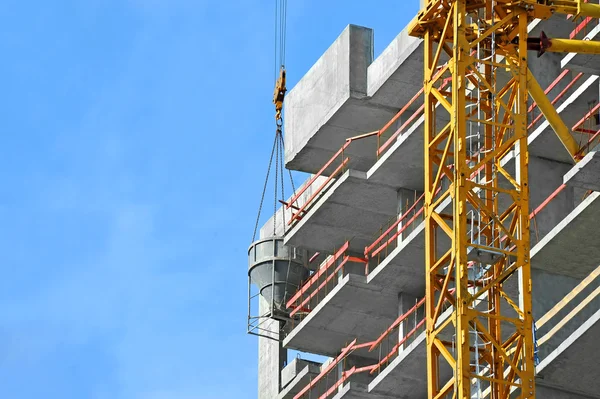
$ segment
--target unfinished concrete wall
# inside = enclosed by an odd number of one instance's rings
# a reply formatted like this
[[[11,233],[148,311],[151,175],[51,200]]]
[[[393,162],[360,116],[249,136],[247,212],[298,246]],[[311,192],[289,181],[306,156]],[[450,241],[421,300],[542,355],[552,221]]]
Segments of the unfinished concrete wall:
[[[367,96],[367,69],[373,59],[373,33],[371,29],[353,25],[349,25],[323,55],[287,95],[285,110],[285,134],[286,138],[285,155],[286,166],[291,169],[312,172],[318,170],[333,153],[343,145],[346,138],[373,129],[372,122],[367,115],[360,100]],[[303,159],[300,153],[307,145],[315,149]],[[379,111],[374,107],[370,112],[378,125]],[[360,113],[363,117],[357,118]]]

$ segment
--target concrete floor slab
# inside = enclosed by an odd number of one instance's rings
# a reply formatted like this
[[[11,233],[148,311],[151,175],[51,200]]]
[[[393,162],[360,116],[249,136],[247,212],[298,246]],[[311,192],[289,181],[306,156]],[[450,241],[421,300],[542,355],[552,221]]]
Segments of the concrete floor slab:
[[[588,154],[571,169],[564,177],[564,183],[571,186],[582,188],[587,190],[600,191],[600,153],[593,151]]]
[[[595,191],[543,238],[531,251],[532,267],[553,273],[579,278],[584,278],[600,264],[600,238],[598,238],[598,227],[600,223],[600,193]]]
[[[569,392],[573,392],[577,394],[591,395],[590,397],[600,397],[600,353],[600,309],[584,323],[554,351],[537,366],[537,379],[541,384],[562,388]]]
[[[356,338],[360,342],[369,342],[374,340],[393,323],[397,316],[398,302],[397,295],[387,295],[379,288],[366,283],[366,277],[349,274],[345,276],[335,288],[311,311],[309,315],[296,326],[283,341],[283,345],[287,348],[334,357],[339,354],[339,350]],[[376,354],[360,351],[360,356],[374,358]]]
[[[309,211],[285,236],[285,244],[320,251],[330,252],[344,244],[346,240],[350,240],[350,250],[360,253],[375,240],[375,234],[385,224],[396,217],[397,207],[397,194],[395,190],[387,186],[371,183],[366,177],[365,173],[349,170],[332,185],[316,202]]]

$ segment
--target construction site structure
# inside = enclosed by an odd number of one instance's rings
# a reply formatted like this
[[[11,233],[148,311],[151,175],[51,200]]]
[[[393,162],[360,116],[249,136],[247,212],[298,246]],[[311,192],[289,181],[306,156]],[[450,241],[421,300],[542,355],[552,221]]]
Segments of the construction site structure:
[[[427,1],[419,14],[375,60],[373,56],[373,31],[350,24],[306,75],[285,95],[285,167],[311,174],[260,231],[260,238],[249,250],[248,331],[259,336],[259,398],[590,398],[600,398],[600,238],[595,234],[600,221],[599,102],[600,76],[600,8],[597,1]],[[288,357],[288,349],[325,356],[323,363]]]

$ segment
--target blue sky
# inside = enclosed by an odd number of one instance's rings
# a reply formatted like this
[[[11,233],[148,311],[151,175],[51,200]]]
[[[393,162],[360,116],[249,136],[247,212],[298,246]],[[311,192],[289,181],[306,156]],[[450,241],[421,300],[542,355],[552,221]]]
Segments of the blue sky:
[[[1,108],[0,271],[0,398],[123,399],[256,398],[256,337],[246,336],[246,256],[273,136],[273,1],[105,0],[30,2],[7,0],[0,3]],[[375,28],[376,52],[380,52],[417,12],[417,1],[289,0],[287,60],[290,88],[310,67],[349,23]]]

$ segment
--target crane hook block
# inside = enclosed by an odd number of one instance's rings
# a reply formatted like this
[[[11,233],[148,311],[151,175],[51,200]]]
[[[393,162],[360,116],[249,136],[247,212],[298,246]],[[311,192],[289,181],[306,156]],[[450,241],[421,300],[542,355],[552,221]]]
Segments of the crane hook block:
[[[281,113],[283,107],[283,103],[286,91],[287,91],[286,86],[286,72],[283,66],[280,71],[280,74],[275,86],[273,101],[275,105],[276,111],[276,121],[282,120]]]

